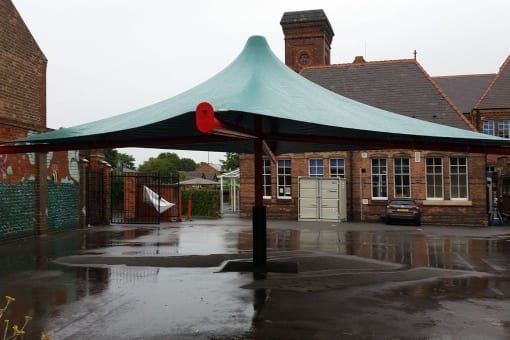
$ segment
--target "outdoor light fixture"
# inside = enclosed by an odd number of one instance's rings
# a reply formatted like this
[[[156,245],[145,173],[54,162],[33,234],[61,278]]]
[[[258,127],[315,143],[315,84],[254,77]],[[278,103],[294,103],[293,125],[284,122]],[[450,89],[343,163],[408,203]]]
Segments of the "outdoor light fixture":
[[[216,118],[215,115],[214,110],[211,104],[207,102],[202,102],[197,105],[195,112],[195,123],[198,130],[203,133],[210,133],[230,137],[235,137],[245,139],[253,139],[257,137],[247,133],[242,132],[230,127],[228,127]]]

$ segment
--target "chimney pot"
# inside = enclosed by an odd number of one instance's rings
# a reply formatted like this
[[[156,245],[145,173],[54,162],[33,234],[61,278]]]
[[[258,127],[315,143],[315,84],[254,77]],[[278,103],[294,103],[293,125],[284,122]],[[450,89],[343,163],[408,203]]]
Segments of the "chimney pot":
[[[356,56],[353,62],[353,64],[357,64],[364,63],[366,62],[363,56]]]

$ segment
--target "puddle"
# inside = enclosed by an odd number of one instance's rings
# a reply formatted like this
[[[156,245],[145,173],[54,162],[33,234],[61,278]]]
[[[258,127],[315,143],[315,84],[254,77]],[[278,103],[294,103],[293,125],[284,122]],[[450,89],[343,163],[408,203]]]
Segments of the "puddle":
[[[23,320],[24,315],[31,315],[33,319],[27,329],[30,334],[24,339],[39,339],[40,331],[45,330],[54,339],[72,338],[77,339],[91,338],[98,339],[123,338],[167,338],[172,335],[178,338],[181,334],[193,334],[196,339],[214,333],[237,334],[249,331],[254,313],[254,295],[250,290],[239,289],[240,286],[251,281],[251,275],[235,273],[218,274],[209,269],[183,268],[172,269],[160,268],[113,266],[106,268],[76,267],[63,267],[52,276],[38,277],[35,272],[29,280],[11,275],[0,283],[0,291],[16,297],[16,301],[9,308],[3,317],[12,320]]]
[[[52,332],[55,338],[73,337],[78,338],[144,337],[163,338],[169,334],[190,336],[207,339],[210,334],[240,335],[250,331],[252,320],[262,309],[266,301],[280,297],[283,293],[256,289],[252,290],[239,288],[252,282],[252,275],[235,273],[215,273],[219,268],[170,268],[117,266],[65,267],[52,262],[57,258],[77,254],[104,254],[114,256],[165,256],[245,253],[252,251],[252,233],[249,227],[203,225],[183,228],[108,227],[97,229],[78,230],[41,239],[27,240],[0,245],[0,307],[3,294],[18,298],[6,316],[13,320],[23,320],[24,315],[34,316],[31,327],[33,333],[44,329]],[[457,279],[445,279],[401,287],[391,291],[391,295],[439,300],[479,298],[505,300],[510,296],[510,239],[506,237],[480,238],[428,235],[416,232],[388,231],[271,230],[267,232],[268,251],[308,251],[326,254],[352,255],[365,258],[402,264],[409,268],[425,267],[487,272],[497,276],[491,277],[469,277]]]
[[[426,297],[434,299],[457,299],[478,298],[501,299],[505,299],[510,297],[510,277],[471,277],[467,278],[443,279],[434,282],[430,282],[404,287],[395,291],[400,295],[418,297]]]
[[[371,231],[291,230],[268,230],[268,250],[306,250],[331,253],[343,255],[353,255],[378,260],[398,263],[411,267],[425,267],[479,271],[494,273],[510,272],[510,239],[498,237],[489,239],[481,238],[447,237],[429,236],[424,234],[386,231],[376,232]],[[241,231],[239,235],[239,250],[251,250],[251,231]]]

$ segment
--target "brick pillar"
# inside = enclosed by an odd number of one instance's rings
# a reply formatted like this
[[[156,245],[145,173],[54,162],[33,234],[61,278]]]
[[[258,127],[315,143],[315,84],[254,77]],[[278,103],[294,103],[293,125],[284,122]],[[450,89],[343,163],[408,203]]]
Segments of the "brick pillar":
[[[136,176],[124,176],[123,186],[124,200],[123,205],[124,215],[124,219],[134,220],[136,217],[136,198],[137,200],[136,191]]]
[[[87,220],[89,224],[96,225],[103,224],[104,219],[102,211],[104,207],[103,202],[103,189],[102,162],[104,159],[104,155],[98,153],[89,155],[90,161],[88,168],[87,195]]]
[[[86,216],[87,212],[87,190],[88,186],[87,169],[89,165],[89,160],[80,157],[79,166],[80,177],[79,198],[79,224],[78,228],[86,228],[88,225]]]
[[[90,154],[89,173],[87,187],[88,203],[87,210],[89,223],[95,225],[106,225],[110,223],[111,207],[111,167],[104,159],[104,155],[100,153]]]
[[[47,205],[48,199],[47,170],[47,153],[36,153],[36,165],[35,188],[35,199],[34,220],[33,229],[34,235],[43,236],[48,233],[48,226]]]

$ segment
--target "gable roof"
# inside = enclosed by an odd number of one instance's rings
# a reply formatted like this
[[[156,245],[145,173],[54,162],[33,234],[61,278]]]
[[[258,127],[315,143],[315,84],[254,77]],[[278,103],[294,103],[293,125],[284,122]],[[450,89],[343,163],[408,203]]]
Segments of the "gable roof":
[[[228,66],[216,75],[184,93],[140,109],[112,117],[72,127],[35,135],[0,145],[0,153],[39,152],[57,150],[136,146],[175,149],[248,153],[261,153],[263,140],[274,154],[314,151],[399,148],[490,153],[510,153],[510,140],[424,121],[397,114],[364,104],[334,93],[310,81],[291,70],[276,57],[269,47],[265,38],[260,36],[251,36],[240,55]],[[208,129],[203,134],[195,124],[203,117],[212,118],[211,122],[221,130]],[[206,110],[202,110],[204,102],[208,102]]]
[[[217,174],[220,173],[221,166],[211,163],[203,163],[194,171],[201,172],[213,173]]]
[[[431,122],[450,126],[458,128],[474,130],[470,122],[465,119],[454,103],[449,100],[416,60],[412,59],[340,64],[305,68],[301,73],[306,78],[332,91],[360,102],[389,111]]]
[[[215,178],[215,180],[198,177],[196,177],[183,181],[179,182],[180,185],[220,185],[220,181],[219,183]]]
[[[462,113],[470,113],[484,93],[493,79],[495,78],[496,74],[474,74],[470,75],[462,75],[444,76],[432,77],[433,80],[441,87],[444,92],[457,106]]]
[[[45,63],[48,61],[30,31],[11,0],[2,0],[0,3],[0,51],[25,59],[35,58],[39,61]]]
[[[499,109],[510,108],[510,57],[509,55],[501,67],[498,73],[489,86],[483,95],[475,106],[476,109]]]
[[[185,179],[187,180],[195,178],[201,178],[211,180],[217,180],[217,173],[198,171],[182,171],[184,172],[179,172],[184,175]]]

